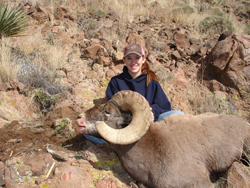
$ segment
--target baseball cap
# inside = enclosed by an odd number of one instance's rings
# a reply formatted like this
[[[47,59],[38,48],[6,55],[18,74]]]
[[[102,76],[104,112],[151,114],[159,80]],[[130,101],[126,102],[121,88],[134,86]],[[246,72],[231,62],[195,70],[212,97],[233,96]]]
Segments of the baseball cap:
[[[129,54],[134,53],[140,56],[144,55],[145,57],[145,53],[144,50],[141,45],[137,44],[130,44],[126,46],[124,50],[124,53],[123,58],[127,56]]]

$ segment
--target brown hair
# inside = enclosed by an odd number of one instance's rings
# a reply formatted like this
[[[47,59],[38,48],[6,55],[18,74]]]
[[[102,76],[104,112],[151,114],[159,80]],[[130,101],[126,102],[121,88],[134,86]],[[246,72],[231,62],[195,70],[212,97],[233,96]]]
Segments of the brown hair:
[[[142,72],[147,74],[147,76],[146,85],[148,86],[151,81],[152,80],[159,81],[159,78],[150,68],[148,61],[146,60],[142,66],[141,70]]]

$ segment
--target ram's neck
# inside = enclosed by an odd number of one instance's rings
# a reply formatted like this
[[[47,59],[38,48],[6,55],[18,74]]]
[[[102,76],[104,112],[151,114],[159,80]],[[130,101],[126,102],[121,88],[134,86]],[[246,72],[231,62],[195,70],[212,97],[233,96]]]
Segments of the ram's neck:
[[[151,143],[145,144],[145,141],[146,137],[144,137],[135,143],[127,145],[112,145],[112,146],[115,150],[122,164],[125,169],[129,174],[132,177],[136,180],[145,184],[153,186],[150,179],[150,175],[151,163],[150,161],[154,160],[154,156],[152,154],[152,147],[153,143]]]

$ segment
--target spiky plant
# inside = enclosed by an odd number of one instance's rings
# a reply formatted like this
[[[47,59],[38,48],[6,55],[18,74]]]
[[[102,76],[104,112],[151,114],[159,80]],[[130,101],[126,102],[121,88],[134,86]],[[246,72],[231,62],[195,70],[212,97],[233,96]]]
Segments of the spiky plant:
[[[2,37],[11,37],[22,36],[22,34],[26,29],[28,25],[27,23],[29,19],[26,13],[21,10],[21,7],[16,8],[14,7],[10,7],[7,5],[3,6],[2,2],[0,2],[0,39],[2,39]]]

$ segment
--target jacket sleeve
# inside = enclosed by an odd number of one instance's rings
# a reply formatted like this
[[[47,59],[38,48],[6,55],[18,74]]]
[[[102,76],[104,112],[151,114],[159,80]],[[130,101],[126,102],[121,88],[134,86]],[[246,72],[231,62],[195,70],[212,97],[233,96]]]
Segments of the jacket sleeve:
[[[171,105],[165,93],[159,83],[157,82],[155,90],[155,94],[152,102],[151,105],[150,105],[153,111],[154,115],[154,121],[158,121],[156,120],[159,118],[160,114],[165,113],[163,112],[171,111]]]
[[[114,78],[112,78],[109,83],[106,91],[106,95],[107,95],[109,101],[111,99],[113,95],[119,91],[117,82],[116,81]]]

